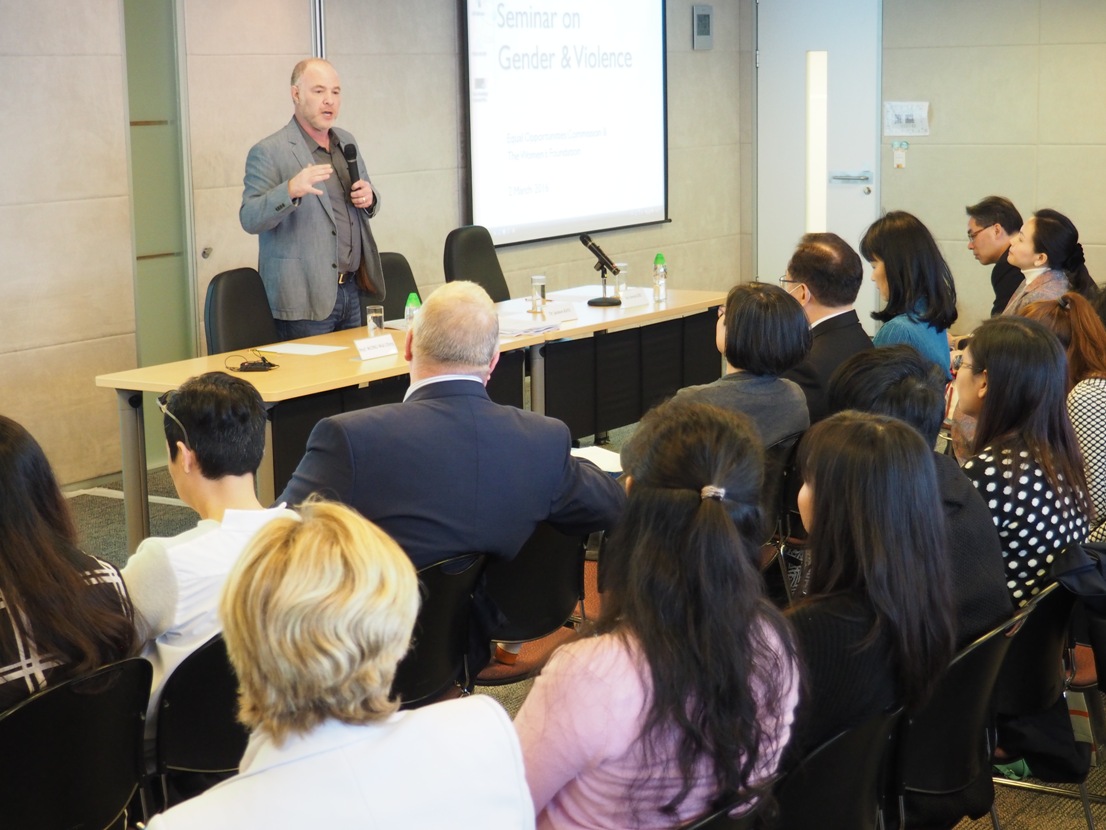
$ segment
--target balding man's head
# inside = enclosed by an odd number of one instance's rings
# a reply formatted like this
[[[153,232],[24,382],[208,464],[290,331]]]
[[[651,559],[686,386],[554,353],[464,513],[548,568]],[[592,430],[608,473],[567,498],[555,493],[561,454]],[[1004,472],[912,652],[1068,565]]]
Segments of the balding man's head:
[[[851,306],[855,301],[863,280],[863,267],[859,256],[841,237],[833,233],[808,233],[803,236],[787,267],[788,274],[793,281],[804,284],[819,304],[829,307],[840,307]]]
[[[411,348],[412,362],[418,364],[423,374],[439,374],[452,373],[473,375],[486,379],[498,355],[499,325],[495,307],[486,291],[474,282],[455,281],[446,284],[433,292],[416,315],[412,325]]]

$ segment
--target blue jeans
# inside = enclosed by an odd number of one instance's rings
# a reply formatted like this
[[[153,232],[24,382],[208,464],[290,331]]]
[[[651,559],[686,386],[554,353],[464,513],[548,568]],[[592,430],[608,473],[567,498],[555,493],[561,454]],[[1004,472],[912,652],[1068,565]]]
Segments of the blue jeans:
[[[289,340],[346,329],[355,328],[363,325],[361,303],[355,279],[349,278],[346,282],[337,286],[337,294],[334,308],[329,316],[323,320],[275,320],[277,332],[281,341]]]

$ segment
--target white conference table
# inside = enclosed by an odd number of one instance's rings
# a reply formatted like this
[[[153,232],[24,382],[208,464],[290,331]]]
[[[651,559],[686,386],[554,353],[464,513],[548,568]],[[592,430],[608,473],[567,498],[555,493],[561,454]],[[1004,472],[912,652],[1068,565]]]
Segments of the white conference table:
[[[121,436],[123,495],[129,550],[133,552],[150,531],[142,392],[161,393],[173,390],[190,377],[213,371],[225,371],[252,357],[246,350],[212,355],[96,376],[96,386],[116,390]],[[367,335],[363,327],[290,341],[296,343],[342,347],[338,350],[320,355],[265,354],[280,368],[267,372],[250,372],[237,375],[253,384],[268,405],[347,387],[357,387],[408,373],[408,365],[403,356],[405,331],[389,329],[384,332],[396,341],[397,354],[361,361],[352,342]],[[724,303],[725,293],[683,289],[669,289],[667,302],[627,308],[587,306],[587,300],[600,294],[598,284],[549,293],[552,301],[571,303],[577,319],[562,322],[554,329],[540,333],[500,339],[501,352],[529,348],[531,363],[531,409],[545,412],[544,360],[540,348],[547,342],[588,337],[598,333],[638,327],[699,313]],[[266,426],[266,452],[257,476],[259,498],[266,504],[275,500],[271,422]],[[527,315],[541,321],[543,314],[529,315],[529,298],[497,303],[501,316]]]

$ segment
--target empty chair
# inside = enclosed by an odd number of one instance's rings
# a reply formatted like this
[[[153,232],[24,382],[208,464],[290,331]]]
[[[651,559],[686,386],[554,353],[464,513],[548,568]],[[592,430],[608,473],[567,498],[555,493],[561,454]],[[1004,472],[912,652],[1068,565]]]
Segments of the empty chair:
[[[207,345],[209,354],[240,350],[276,342],[280,340],[260,275],[254,268],[244,267],[217,274],[208,285],[204,316]]]
[[[539,672],[554,649],[575,632],[571,621],[583,594],[585,540],[582,536],[565,535],[544,521],[535,530],[516,557],[508,561],[498,560],[489,563],[485,571],[485,592],[508,620],[492,634],[492,639],[502,642],[526,643],[513,666],[491,663],[476,677],[479,685],[497,685],[519,681]]]
[[[486,290],[493,302],[502,302],[511,298],[489,231],[482,226],[472,225],[453,229],[446,237],[444,249],[444,269],[446,282],[461,280],[476,282]]]
[[[87,675],[47,688],[0,715],[0,742],[6,749],[0,755],[0,824],[6,828],[33,828],[37,830],[104,829],[124,826],[126,810],[143,777],[142,743],[144,722],[153,672],[148,661],[135,658],[105,666]]]
[[[237,719],[237,680],[228,658],[223,636],[218,634],[186,658],[166,680],[159,703],[156,741],[157,763],[156,770],[161,779],[165,807],[171,806],[168,782],[172,772],[227,774],[236,772],[249,737],[248,732]]]
[[[484,568],[486,558],[485,554],[467,554],[447,559],[418,571],[422,601],[414,629],[411,649],[398,666],[392,689],[393,694],[402,697],[402,708],[414,708],[434,702],[455,688],[462,694],[468,694],[472,687],[468,657],[474,591]]]
[[[380,256],[387,292],[384,302],[384,320],[396,320],[404,318],[406,303],[410,294],[414,293],[421,302],[422,298],[408,261],[403,254],[395,252],[382,252]],[[364,316],[364,302],[361,309]]]

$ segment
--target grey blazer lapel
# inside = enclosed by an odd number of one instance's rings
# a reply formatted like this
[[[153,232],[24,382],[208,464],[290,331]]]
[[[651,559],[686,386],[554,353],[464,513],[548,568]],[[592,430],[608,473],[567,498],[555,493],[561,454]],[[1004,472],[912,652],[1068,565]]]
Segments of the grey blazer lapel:
[[[301,169],[307,166],[317,163],[306,143],[299,128],[293,119],[286,128],[290,151]],[[323,191],[321,195],[307,194],[311,197],[318,199],[332,224],[335,222],[333,211],[328,192],[325,186],[315,186]]]

